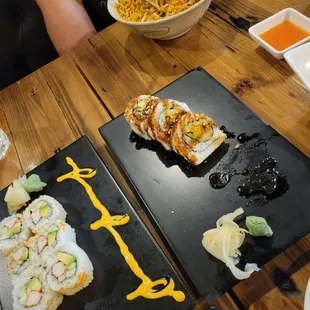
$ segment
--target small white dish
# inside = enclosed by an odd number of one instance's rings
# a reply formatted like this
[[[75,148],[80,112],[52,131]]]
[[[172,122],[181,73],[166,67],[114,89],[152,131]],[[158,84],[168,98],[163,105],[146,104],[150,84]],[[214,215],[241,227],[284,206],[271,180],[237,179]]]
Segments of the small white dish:
[[[310,91],[310,42],[308,42],[289,51],[284,54],[284,57],[286,61],[293,70]]]
[[[254,40],[259,44],[272,55],[277,59],[282,59],[284,54],[288,51],[310,40],[310,36],[296,43],[285,49],[280,51],[276,49],[269,44],[260,37],[260,35],[277,25],[287,20],[291,21],[291,22],[310,33],[310,19],[296,10],[292,8],[287,8],[275,14],[264,20],[249,28],[249,33],[253,40]]]

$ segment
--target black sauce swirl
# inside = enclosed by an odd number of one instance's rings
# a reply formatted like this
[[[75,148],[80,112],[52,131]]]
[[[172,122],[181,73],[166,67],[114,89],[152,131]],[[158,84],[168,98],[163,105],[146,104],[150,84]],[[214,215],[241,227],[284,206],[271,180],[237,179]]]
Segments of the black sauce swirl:
[[[270,200],[282,195],[283,193],[287,192],[289,188],[289,184],[284,176],[280,174],[276,167],[277,167],[277,163],[275,159],[271,157],[268,157],[258,164],[241,172],[216,172],[211,174],[209,178],[210,183],[211,187],[217,189],[225,187],[230,181],[232,176],[237,175],[243,175],[248,177],[237,187],[237,192],[240,196],[244,196],[248,198],[256,194],[262,194]]]
[[[230,181],[231,179],[231,174],[230,174],[227,172],[214,172],[216,173],[212,173],[209,177],[210,184],[213,188],[217,189],[225,187]]]
[[[233,132],[228,131],[226,127],[225,126],[221,126],[220,129],[225,135],[226,133],[226,135],[228,139],[233,138],[237,137],[235,136],[237,135]]]
[[[242,134],[239,134],[237,138],[238,142],[242,144],[251,140],[260,136],[262,134],[260,133],[255,133],[249,136],[245,133],[240,133]]]

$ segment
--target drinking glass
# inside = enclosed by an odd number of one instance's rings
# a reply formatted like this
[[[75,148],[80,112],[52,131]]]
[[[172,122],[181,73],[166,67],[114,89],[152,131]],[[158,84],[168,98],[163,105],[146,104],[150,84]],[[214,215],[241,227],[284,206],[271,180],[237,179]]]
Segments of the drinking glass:
[[[7,152],[10,145],[10,141],[9,141],[8,137],[3,130],[2,131],[0,127],[0,160],[4,158]]]

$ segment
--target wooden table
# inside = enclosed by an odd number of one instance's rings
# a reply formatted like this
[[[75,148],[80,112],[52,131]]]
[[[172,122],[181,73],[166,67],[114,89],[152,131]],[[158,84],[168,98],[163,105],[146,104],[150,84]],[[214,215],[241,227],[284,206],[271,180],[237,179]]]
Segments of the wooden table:
[[[171,256],[151,224],[109,153],[98,132],[99,127],[124,111],[126,103],[134,96],[145,93],[153,93],[196,66],[201,66],[237,96],[256,113],[304,153],[310,157],[310,95],[285,62],[276,60],[249,38],[247,28],[251,25],[286,7],[293,7],[310,17],[310,7],[307,0],[301,0],[296,3],[290,0],[273,1],[267,0],[216,0],[202,19],[187,35],[174,41],[160,42],[152,41],[134,34],[124,25],[117,23],[93,37],[89,41],[73,50],[71,54],[60,58],[0,92],[0,126],[10,137],[12,145],[5,160],[0,162],[0,188],[7,186],[12,180],[29,171],[53,155],[55,150],[64,148],[82,135],[87,135],[136,209],[171,260]],[[247,280],[234,287],[232,294],[226,294],[216,302],[221,309],[236,309],[244,307],[254,309],[303,309],[303,296],[310,273],[310,233],[263,267],[262,271],[253,275]],[[291,271],[291,276],[301,292],[301,296],[284,296],[273,283],[273,271],[275,267]],[[196,309],[207,309],[208,303],[200,297]]]

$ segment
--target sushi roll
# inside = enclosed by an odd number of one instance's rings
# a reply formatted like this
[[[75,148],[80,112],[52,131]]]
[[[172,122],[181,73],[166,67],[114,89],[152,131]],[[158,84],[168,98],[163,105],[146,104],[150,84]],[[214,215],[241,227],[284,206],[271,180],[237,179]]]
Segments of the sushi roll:
[[[14,248],[8,255],[6,259],[6,261],[7,271],[11,278],[13,284],[17,283],[20,279],[25,277],[29,275],[33,270],[39,266],[40,266],[40,261],[37,259],[30,259],[29,250],[29,249],[26,245],[22,244],[20,244],[20,245]]]
[[[153,110],[160,101],[159,98],[148,95],[142,95],[135,98],[130,101],[125,110],[125,114],[124,115],[128,123],[134,132],[140,136],[147,140],[151,140],[155,138],[150,126],[149,117]]]
[[[40,227],[48,221],[59,220],[65,221],[67,214],[63,207],[58,201],[51,197],[46,195],[42,195],[37,199],[32,202],[26,209],[24,213],[25,220],[27,225],[34,233],[38,232]]]
[[[43,261],[47,261],[55,248],[71,242],[76,244],[76,237],[75,230],[68,224],[60,220],[50,222],[46,222],[33,237],[29,238],[30,239],[24,243],[29,247],[30,258],[36,259],[34,258],[40,257]]]
[[[57,309],[63,300],[63,295],[56,292],[52,290],[47,283],[46,278],[46,272],[41,268],[36,268],[29,276],[20,278],[18,283],[14,286],[12,294],[13,296],[13,306],[14,310],[52,310]]]
[[[85,252],[74,243],[69,243],[59,248],[52,254],[48,264],[48,268],[47,279],[48,283],[53,290],[65,295],[73,295],[89,285],[93,279],[93,266],[90,260]]]
[[[2,220],[0,224],[0,250],[5,254],[3,255],[7,255],[11,250],[22,242],[26,240],[31,236],[31,232],[27,226],[25,222],[24,217],[20,214],[16,214]]]
[[[170,138],[171,140],[171,145],[174,151],[185,158],[191,165],[198,165],[201,163],[225,141],[226,135],[215,125],[213,120],[205,115],[191,112],[185,114],[180,118],[172,129]]]
[[[186,104],[179,102],[175,100],[167,99],[169,100],[164,100],[159,102],[154,109],[150,117],[150,123],[151,129],[154,134],[155,139],[163,145],[166,150],[171,150],[170,139],[170,133],[172,128],[178,119],[184,114],[190,110]]]

